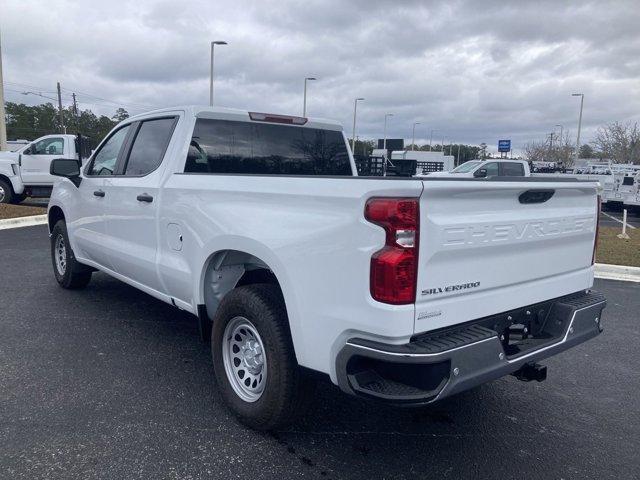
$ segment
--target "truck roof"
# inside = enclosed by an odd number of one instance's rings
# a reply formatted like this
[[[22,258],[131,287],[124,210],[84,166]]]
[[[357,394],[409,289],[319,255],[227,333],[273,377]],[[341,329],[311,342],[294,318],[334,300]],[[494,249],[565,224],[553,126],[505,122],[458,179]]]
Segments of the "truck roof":
[[[133,116],[126,119],[125,121],[140,120],[161,114],[168,114],[182,111],[187,115],[199,118],[222,119],[240,121],[261,121],[259,120],[250,118],[250,114],[265,113],[269,116],[300,119],[304,118],[299,116],[276,113],[257,112],[223,107],[215,107],[196,105],[183,105],[158,109]],[[302,124],[296,124],[292,126],[323,129],[329,130],[342,131],[343,127],[340,123],[334,120],[319,118],[312,118],[306,117],[306,121]],[[273,121],[268,121],[264,123],[273,123]]]

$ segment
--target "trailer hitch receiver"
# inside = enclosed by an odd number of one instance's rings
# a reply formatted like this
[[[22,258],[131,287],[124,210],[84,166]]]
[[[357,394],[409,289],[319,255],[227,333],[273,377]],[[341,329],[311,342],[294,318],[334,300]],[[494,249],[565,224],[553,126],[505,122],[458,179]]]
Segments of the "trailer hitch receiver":
[[[547,367],[539,364],[530,362],[523,365],[521,368],[511,374],[519,380],[528,382],[534,380],[540,382],[546,380],[547,376]]]

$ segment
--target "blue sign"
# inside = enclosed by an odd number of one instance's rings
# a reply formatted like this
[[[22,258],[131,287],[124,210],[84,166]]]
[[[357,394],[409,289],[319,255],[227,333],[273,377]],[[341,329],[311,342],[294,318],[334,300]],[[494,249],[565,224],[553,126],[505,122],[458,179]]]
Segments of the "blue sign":
[[[510,152],[511,150],[511,140],[499,140],[498,143],[498,151],[501,152]]]

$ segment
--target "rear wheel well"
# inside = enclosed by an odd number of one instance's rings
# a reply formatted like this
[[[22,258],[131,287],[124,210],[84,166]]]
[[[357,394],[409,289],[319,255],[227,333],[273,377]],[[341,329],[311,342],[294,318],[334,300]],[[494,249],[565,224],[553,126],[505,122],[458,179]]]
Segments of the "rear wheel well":
[[[212,254],[205,264],[203,275],[202,297],[204,304],[198,307],[198,316],[200,320],[200,329],[203,339],[208,339],[211,323],[222,300],[226,294],[238,287],[255,284],[268,284],[275,285],[281,290],[280,284],[276,276],[266,262],[255,256],[242,251],[232,250],[224,250]]]
[[[57,206],[53,206],[49,211],[48,216],[48,222],[49,232],[52,232],[55,225],[59,220],[65,220],[64,214],[61,208]]]

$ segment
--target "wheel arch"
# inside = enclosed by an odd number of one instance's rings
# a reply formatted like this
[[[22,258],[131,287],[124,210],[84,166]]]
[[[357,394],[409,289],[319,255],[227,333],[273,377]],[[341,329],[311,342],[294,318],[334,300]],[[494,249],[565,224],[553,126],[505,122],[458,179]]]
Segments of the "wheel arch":
[[[54,227],[56,223],[60,220],[66,220],[63,210],[58,205],[54,205],[50,207],[47,216],[49,233],[52,233]]]
[[[209,321],[213,321],[215,314],[220,303],[226,294],[238,287],[259,283],[267,283],[277,285],[283,296],[288,319],[289,330],[294,341],[294,350],[297,343],[295,340],[300,332],[297,324],[294,303],[283,269],[276,259],[267,252],[249,252],[247,248],[240,249],[227,248],[217,250],[209,255],[203,263],[198,292],[198,309],[202,314],[204,310]],[[203,304],[205,308],[201,308]]]

